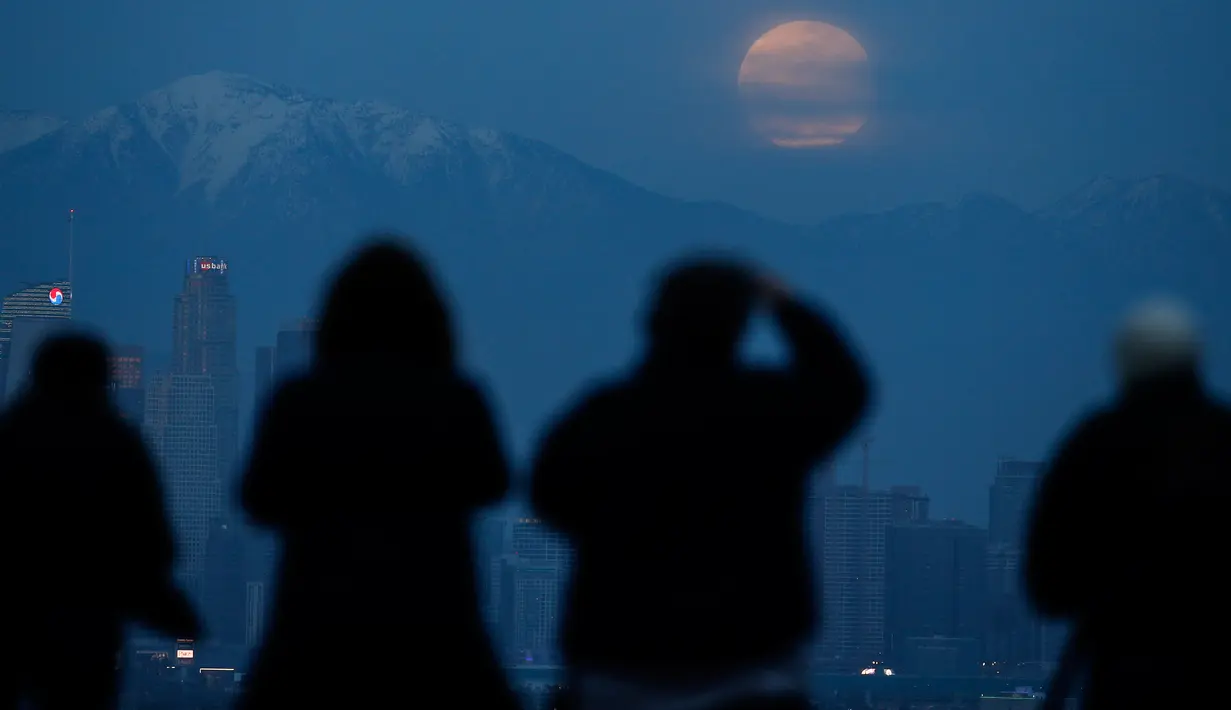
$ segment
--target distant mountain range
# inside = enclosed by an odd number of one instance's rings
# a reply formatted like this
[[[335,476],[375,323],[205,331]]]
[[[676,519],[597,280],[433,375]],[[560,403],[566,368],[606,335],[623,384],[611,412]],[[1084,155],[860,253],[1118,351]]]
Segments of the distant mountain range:
[[[38,114],[30,111],[12,111],[8,112],[0,112],[0,153],[23,146],[63,127],[67,122],[60,118]]]
[[[519,448],[580,380],[617,366],[635,353],[637,308],[654,265],[684,249],[705,246],[735,248],[771,265],[839,311],[872,359],[882,382],[873,476],[879,482],[920,482],[932,490],[942,509],[983,510],[986,483],[998,454],[1043,455],[1049,439],[1081,403],[1104,392],[1102,348],[1113,319],[1132,297],[1156,289],[1190,297],[1211,327],[1231,323],[1231,196],[1175,177],[1099,178],[1041,211],[1026,211],[996,196],[974,195],[954,204],[924,204],[804,226],[779,223],[724,204],[677,201],[645,190],[537,141],[434,119],[381,103],[334,101],[237,75],[216,72],[179,80],[138,100],[71,122],[32,113],[0,114],[0,289],[66,274],[66,210],[76,209],[77,313],[106,327],[118,340],[169,349],[170,301],[190,255],[226,256],[241,309],[241,363],[284,322],[312,310],[320,277],[362,232],[385,227],[415,235],[453,291],[469,357],[491,377]],[[1213,377],[1231,383],[1231,335],[1211,331]],[[388,311],[394,328],[397,303],[372,305]]]

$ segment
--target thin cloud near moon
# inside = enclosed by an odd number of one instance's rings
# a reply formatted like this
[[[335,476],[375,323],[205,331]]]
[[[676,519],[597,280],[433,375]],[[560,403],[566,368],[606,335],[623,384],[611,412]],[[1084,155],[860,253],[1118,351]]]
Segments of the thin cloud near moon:
[[[740,67],[738,83],[754,131],[781,148],[813,148],[839,145],[858,132],[866,122],[871,100],[871,79],[866,50],[855,38],[840,28],[818,21],[796,21],[777,26],[757,39],[749,49]]]

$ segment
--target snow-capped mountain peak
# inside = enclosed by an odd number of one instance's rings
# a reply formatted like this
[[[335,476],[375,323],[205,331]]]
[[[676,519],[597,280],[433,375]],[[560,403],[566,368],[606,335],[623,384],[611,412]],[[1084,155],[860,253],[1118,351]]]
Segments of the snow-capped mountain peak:
[[[406,184],[431,156],[462,148],[489,155],[503,146],[503,135],[491,130],[471,130],[445,121],[422,116],[379,101],[345,102],[312,96],[294,89],[264,82],[245,75],[216,71],[182,78],[141,97],[135,104],[106,108],[81,124],[85,136],[109,135],[117,163],[125,145],[138,131],[145,134],[164,152],[179,172],[179,191],[200,186],[211,201],[243,174],[247,180],[273,181],[300,174],[306,167],[295,163],[310,147],[324,141],[336,153],[363,160],[396,181]]]
[[[1169,219],[1171,215],[1184,215],[1190,226],[1197,221],[1205,223],[1207,227],[1224,236],[1231,235],[1231,197],[1219,190],[1197,184],[1187,179],[1172,175],[1156,175],[1143,178],[1131,179],[1102,175],[1040,212],[1043,217],[1064,223],[1080,222],[1087,227],[1118,229],[1129,223],[1141,225]]]
[[[147,132],[180,167],[180,189],[204,182],[206,194],[213,197],[233,179],[247,163],[254,150],[264,142],[286,131],[288,125],[301,122],[312,109],[312,104],[303,97],[278,91],[275,87],[238,75],[211,72],[178,80],[161,89],[148,93],[137,102],[138,118]]]
[[[0,113],[0,153],[26,145],[66,125],[66,121],[57,117],[50,116],[30,111],[9,111]]]

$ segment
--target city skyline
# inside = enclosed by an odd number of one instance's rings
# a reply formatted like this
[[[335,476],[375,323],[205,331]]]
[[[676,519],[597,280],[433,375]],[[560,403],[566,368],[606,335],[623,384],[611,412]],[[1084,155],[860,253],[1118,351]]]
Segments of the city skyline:
[[[234,368],[227,377],[234,404],[229,405],[235,411],[231,446],[228,466],[226,453],[220,464],[223,470],[234,471],[239,460],[240,446],[246,443],[251,432],[253,418],[259,414],[263,395],[277,382],[302,370],[311,358],[312,338],[317,322],[314,316],[303,316],[284,321],[276,332],[273,346],[256,346],[254,363],[259,361],[261,350],[268,349],[270,376],[262,378],[262,367],[257,363],[248,377],[239,367],[240,357],[236,349]],[[178,362],[190,350],[178,342],[183,338],[182,334],[174,336],[170,349],[163,350],[144,344],[134,344],[109,340],[113,353],[132,348],[140,348],[141,369],[150,379],[165,373],[189,372],[199,364],[211,347],[203,346],[196,349],[191,367]],[[72,313],[67,280],[40,282],[31,280],[26,287],[5,297],[5,302],[18,297],[30,314],[62,313],[44,297],[34,298],[38,294],[44,294],[54,287],[65,291],[64,305],[70,318]],[[866,457],[846,459],[840,467],[828,466],[826,477],[838,477],[845,482],[852,482],[867,474],[881,486],[893,485],[892,464],[884,465],[875,455],[870,466]],[[216,277],[230,271],[228,260],[215,257],[191,257],[184,260],[186,274],[208,274]],[[0,311],[0,387],[4,386],[8,340],[12,319],[6,319]],[[177,318],[185,319],[188,313],[179,311],[186,302],[182,292],[177,297]],[[194,261],[205,260],[211,266],[194,272]],[[240,392],[251,392],[249,404],[241,406]],[[1019,456],[1001,454],[996,457],[1003,460],[1020,460]],[[239,411],[247,411],[250,417],[241,424]],[[281,357],[276,343],[280,339],[285,340]],[[221,415],[229,421],[231,416],[229,411]],[[159,360],[167,360],[168,364],[158,366]],[[175,333],[184,330],[173,326]]]
[[[1200,706],[1208,684],[1173,681],[1169,669],[1221,625],[1216,580],[1194,577],[1218,528],[1231,372],[1231,94],[1217,89],[1231,72],[1231,4],[1196,0],[1040,0],[1012,3],[869,0],[377,3],[216,1],[201,5],[12,2],[1,13],[0,115],[0,403],[21,534],[55,523],[65,539],[36,535],[18,549],[17,647],[28,698],[89,689],[87,663],[124,674],[118,710],[216,710],[233,706],[435,704],[550,710],[615,698],[608,705],[755,705],[776,690],[801,709],[978,710],[1083,704]],[[126,640],[63,621],[123,581],[142,547],[114,537],[153,521],[109,506],[150,499],[121,480],[140,439],[157,470],[177,556],[157,576],[184,591],[204,625],[174,624],[173,639],[133,626]],[[674,324],[672,267],[704,256],[731,257],[757,287],[737,344],[740,374],[669,371],[689,334],[724,310],[717,294]],[[39,345],[60,332],[99,338],[109,346],[109,401],[70,402],[67,382],[31,378]],[[404,246],[426,285],[373,242]],[[431,374],[406,355],[427,346],[436,357]],[[517,696],[478,702],[479,685]],[[60,664],[68,635],[82,642]]]
[[[809,651],[813,671],[833,678],[890,673],[908,678],[999,678],[1038,683],[1050,670],[1065,640],[1064,629],[1038,622],[1018,593],[1022,530],[1043,462],[1004,458],[987,464],[994,472],[987,488],[988,524],[984,527],[931,514],[931,493],[916,485],[872,485],[872,440],[863,439],[862,482],[854,485],[836,480],[831,465],[816,473],[807,513],[815,568],[821,579],[823,631]],[[182,553],[178,575],[212,620],[215,632],[203,643],[142,640],[145,654],[192,647],[193,659],[181,659],[182,667],[245,668],[247,655],[262,641],[278,548],[272,539],[256,535],[239,516],[222,460],[219,391],[234,384],[238,354],[233,335],[240,306],[224,286],[229,263],[216,257],[194,257],[186,263],[183,291],[174,298],[170,316],[174,357],[167,371],[148,371],[142,345],[112,347],[113,394],[124,415],[139,418],[166,483],[172,519]],[[530,515],[513,499],[476,519],[474,530],[481,610],[503,663],[516,675],[535,668],[559,674],[559,625],[576,554],[568,540]],[[254,390],[257,399],[310,364],[316,321],[306,318],[285,322],[255,354],[256,372],[266,377]],[[136,393],[145,395],[135,411]],[[237,462],[244,455],[236,442]]]

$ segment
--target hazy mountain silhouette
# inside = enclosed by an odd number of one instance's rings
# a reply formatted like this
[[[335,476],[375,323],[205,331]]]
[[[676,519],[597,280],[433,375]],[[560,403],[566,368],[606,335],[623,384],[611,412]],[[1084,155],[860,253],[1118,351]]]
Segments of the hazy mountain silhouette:
[[[1077,406],[1101,391],[1103,336],[1128,297],[1165,287],[1190,297],[1209,323],[1231,322],[1231,290],[1222,273],[1231,261],[1231,196],[1173,177],[1124,180],[1100,177],[1044,210],[1028,212],[996,196],[974,195],[956,204],[913,205],[878,214],[844,216],[815,226],[784,225],[723,204],[682,202],[649,192],[536,141],[425,117],[380,103],[339,103],[233,74],[190,76],[132,102],[60,126],[52,119],[2,121],[1,139],[0,184],[0,288],[66,274],[66,210],[77,209],[77,312],[107,327],[117,339],[167,348],[171,296],[178,288],[185,258],[200,252],[225,256],[241,309],[241,363],[285,321],[311,310],[322,271],[363,231],[387,227],[416,234],[455,291],[468,357],[493,376],[519,447],[579,379],[626,361],[637,338],[633,320],[650,267],[689,244],[735,245],[841,309],[883,380],[875,480],[961,486],[936,497],[942,512],[954,504],[981,516],[996,454],[1036,455]],[[1215,334],[1211,364],[1217,382],[1231,380],[1229,336]]]
[[[10,150],[32,142],[43,136],[64,126],[67,122],[62,119],[29,111],[0,111],[0,152]]]

